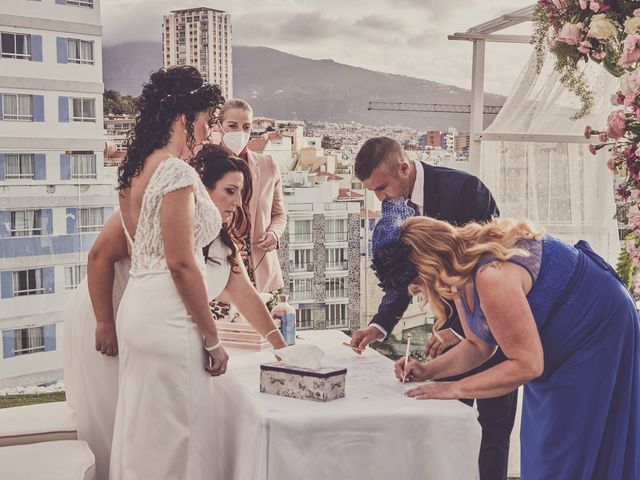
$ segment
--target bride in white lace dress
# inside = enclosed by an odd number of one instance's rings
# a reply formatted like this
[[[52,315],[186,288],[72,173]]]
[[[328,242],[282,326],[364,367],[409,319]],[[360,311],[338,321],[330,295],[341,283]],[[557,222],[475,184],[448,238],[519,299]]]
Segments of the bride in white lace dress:
[[[144,88],[138,104],[140,112],[127,157],[119,169],[120,205],[124,228],[131,246],[131,265],[130,278],[119,306],[117,328],[119,351],[120,382],[113,437],[110,473],[112,479],[204,479],[209,477],[216,460],[212,446],[216,438],[215,431],[207,421],[212,407],[212,385],[208,377],[225,373],[227,355],[220,343],[209,306],[209,300],[215,292],[208,293],[204,278],[205,264],[202,250],[206,245],[219,246],[222,218],[195,170],[180,159],[186,149],[190,151],[209,135],[209,122],[219,96],[218,86],[202,85],[201,75],[192,67],[173,67],[155,72]],[[228,282],[228,272],[212,287],[221,291]],[[260,325],[266,331],[270,325]]]

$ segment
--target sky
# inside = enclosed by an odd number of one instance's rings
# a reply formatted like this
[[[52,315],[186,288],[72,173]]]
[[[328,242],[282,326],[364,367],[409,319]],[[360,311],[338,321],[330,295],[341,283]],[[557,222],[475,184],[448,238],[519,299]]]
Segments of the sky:
[[[204,6],[230,12],[233,31],[232,45],[262,46],[313,59],[332,59],[337,62],[383,72],[401,74],[469,88],[471,84],[472,42],[447,40],[447,35],[460,32],[501,15],[533,4],[533,0],[229,0],[101,0],[104,45],[111,46],[128,41],[160,41],[162,16],[174,9]],[[486,53],[485,91],[507,95],[532,50],[532,45],[488,43]],[[526,23],[503,33],[531,33],[531,23]]]

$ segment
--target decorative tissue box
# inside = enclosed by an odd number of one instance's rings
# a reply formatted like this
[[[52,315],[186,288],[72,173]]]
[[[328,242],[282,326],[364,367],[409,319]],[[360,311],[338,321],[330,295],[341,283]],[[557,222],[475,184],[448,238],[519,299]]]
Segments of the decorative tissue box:
[[[339,369],[328,367],[315,370],[289,365],[278,362],[274,362],[261,365],[260,386],[260,392],[265,393],[300,399],[324,402],[345,397],[345,391],[346,369]]]

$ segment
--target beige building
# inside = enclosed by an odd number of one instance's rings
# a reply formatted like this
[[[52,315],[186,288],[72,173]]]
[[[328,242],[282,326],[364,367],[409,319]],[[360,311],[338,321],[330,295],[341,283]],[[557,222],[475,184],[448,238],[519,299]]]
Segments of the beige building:
[[[224,98],[233,98],[232,77],[232,59],[231,38],[232,34],[230,14],[224,11],[204,7],[176,10],[163,17],[163,60],[165,68],[172,65],[192,65],[199,70],[207,82],[220,84]]]

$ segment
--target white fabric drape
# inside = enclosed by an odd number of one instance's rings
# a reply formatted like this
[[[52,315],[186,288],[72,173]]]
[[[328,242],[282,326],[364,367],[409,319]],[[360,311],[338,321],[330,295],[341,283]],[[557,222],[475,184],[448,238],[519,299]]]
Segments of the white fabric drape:
[[[583,143],[547,143],[524,141],[484,141],[482,145],[480,176],[493,192],[503,217],[518,219],[528,219],[543,230],[571,244],[585,238],[597,252],[614,265],[620,248],[615,211],[612,174],[606,166],[607,154],[603,149],[594,157],[588,150],[588,145]],[[596,129],[606,125],[606,119],[612,108],[610,97],[617,89],[618,81],[598,65],[588,64],[584,70],[594,93],[594,108],[588,117],[573,121],[569,118],[578,110],[579,100],[561,84],[557,72],[553,70],[554,61],[549,54],[540,73],[536,72],[536,59],[534,53],[521,74],[500,113],[486,132],[500,134],[539,134],[582,135],[587,124]]]

